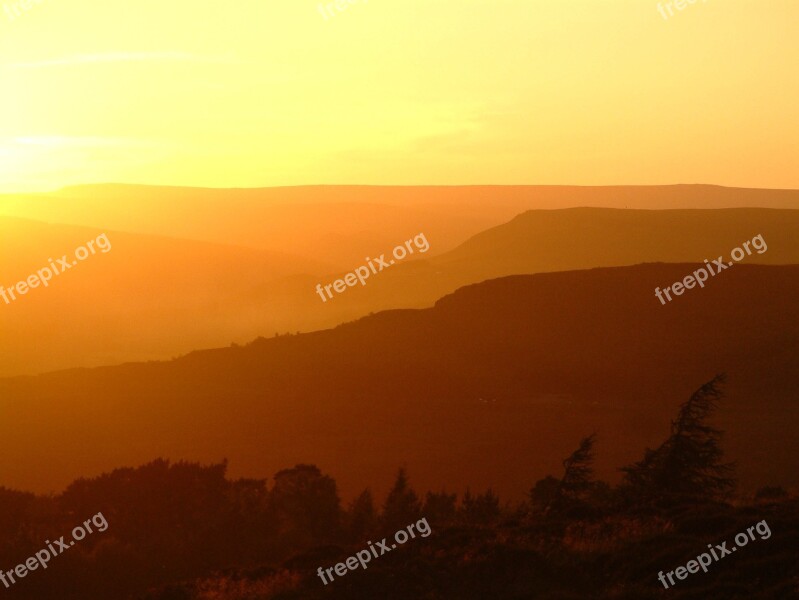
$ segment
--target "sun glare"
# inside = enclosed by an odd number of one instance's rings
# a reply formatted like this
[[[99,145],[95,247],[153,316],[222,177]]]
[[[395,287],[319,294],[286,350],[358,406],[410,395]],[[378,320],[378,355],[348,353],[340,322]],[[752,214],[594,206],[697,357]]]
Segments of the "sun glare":
[[[15,139],[0,140],[0,192],[7,193],[41,190],[41,182],[35,182],[35,166],[38,160],[37,155],[41,154],[36,149]]]

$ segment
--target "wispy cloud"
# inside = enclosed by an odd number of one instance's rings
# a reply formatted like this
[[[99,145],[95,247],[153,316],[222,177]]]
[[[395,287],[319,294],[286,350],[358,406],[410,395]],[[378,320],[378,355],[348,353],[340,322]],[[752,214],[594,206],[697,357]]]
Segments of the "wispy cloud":
[[[8,65],[8,68],[19,69],[32,69],[65,66],[93,65],[97,64],[127,62],[164,62],[169,61],[207,63],[230,63],[235,61],[232,55],[220,56],[206,56],[180,51],[159,51],[157,52],[115,52],[96,54],[81,54],[32,62],[15,63]]]
[[[14,138],[11,142],[18,145],[27,146],[34,146],[48,148],[85,148],[108,147],[137,147],[153,145],[155,142],[151,141],[123,138],[76,136],[26,136]]]

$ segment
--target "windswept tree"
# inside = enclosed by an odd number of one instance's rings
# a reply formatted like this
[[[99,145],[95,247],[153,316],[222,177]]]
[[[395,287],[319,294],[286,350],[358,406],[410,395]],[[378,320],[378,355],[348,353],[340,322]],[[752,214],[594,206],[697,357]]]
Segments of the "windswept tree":
[[[722,432],[706,423],[708,418],[717,407],[717,403],[723,396],[722,385],[725,380],[724,374],[720,374],[703,385],[681,406],[676,420],[672,421],[671,434],[665,442],[655,449],[647,449],[644,457],[641,461],[622,469],[625,473],[625,488],[638,500],[648,500],[681,497],[697,499],[717,499],[725,497],[734,489],[733,464],[722,462],[723,454],[720,444]]]
[[[584,500],[591,489],[593,484],[593,464],[595,456],[594,446],[596,439],[596,433],[582,439],[579,446],[568,458],[563,461],[564,475],[560,482],[555,499],[555,503],[566,503]]]
[[[543,479],[538,481],[530,491],[529,496],[534,511],[539,512],[560,511],[585,506],[594,495],[600,485],[607,488],[606,484],[601,484],[593,480],[594,471],[593,466],[595,451],[596,433],[582,439],[577,449],[563,461],[564,473],[562,478],[558,479],[550,475]]]

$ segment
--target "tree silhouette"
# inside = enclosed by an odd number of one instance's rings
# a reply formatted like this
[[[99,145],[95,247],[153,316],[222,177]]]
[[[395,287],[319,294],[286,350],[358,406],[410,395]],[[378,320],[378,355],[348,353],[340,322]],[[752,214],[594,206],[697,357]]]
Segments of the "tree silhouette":
[[[426,495],[422,512],[429,521],[436,524],[450,524],[455,520],[456,513],[457,494],[448,494],[444,491],[434,493],[428,491]]]
[[[560,503],[583,500],[592,486],[594,453],[594,447],[596,439],[596,433],[582,439],[579,446],[568,458],[563,461],[564,475],[557,490],[555,502]]]
[[[354,499],[350,505],[348,513],[348,526],[350,539],[356,542],[362,541],[368,538],[376,529],[378,518],[375,508],[372,494],[370,490],[366,489]]]
[[[699,388],[680,408],[677,419],[672,421],[670,437],[655,450],[647,449],[643,460],[622,469],[625,473],[625,483],[629,491],[640,500],[682,497],[713,499],[725,497],[734,489],[735,481],[732,477],[734,466],[730,463],[722,463],[723,452],[720,446],[722,432],[706,424],[706,420],[717,406],[717,402],[723,395],[721,386],[725,380],[724,374],[719,374]]]
[[[280,471],[274,477],[275,481],[270,498],[270,505],[277,517],[281,533],[292,535],[297,542],[302,545],[335,539],[340,531],[340,503],[335,480],[325,475],[314,465],[298,465],[293,468]]]
[[[490,488],[483,494],[473,496],[468,487],[463,498],[460,510],[461,518],[465,523],[474,524],[488,524],[500,515],[499,498]]]
[[[407,475],[404,469],[400,468],[394,485],[387,496],[382,515],[382,524],[387,531],[399,529],[420,518],[421,514],[421,506],[417,494],[409,487]]]
[[[563,461],[564,474],[560,481],[550,476],[538,482],[530,492],[530,496],[534,508],[542,509],[546,512],[554,510],[559,511],[584,506],[597,485],[593,478],[594,447],[596,439],[596,433],[582,439],[577,449]]]
[[[532,506],[535,510],[546,510],[554,501],[557,496],[560,485],[560,480],[551,475],[547,475],[546,477],[538,481],[530,491],[529,495]]]

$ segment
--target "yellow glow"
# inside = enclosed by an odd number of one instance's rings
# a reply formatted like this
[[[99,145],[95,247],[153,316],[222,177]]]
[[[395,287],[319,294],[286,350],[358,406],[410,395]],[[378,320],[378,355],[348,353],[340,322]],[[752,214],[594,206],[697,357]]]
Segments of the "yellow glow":
[[[795,1],[701,0],[665,20],[652,0],[360,0],[325,21],[317,0],[244,0],[234,3],[187,0],[40,0],[11,20],[8,10],[0,10],[0,191],[50,189],[73,183],[120,182],[228,187],[326,183],[415,184],[525,183],[612,184],[700,182],[759,187],[799,187],[798,103],[799,5]]]

